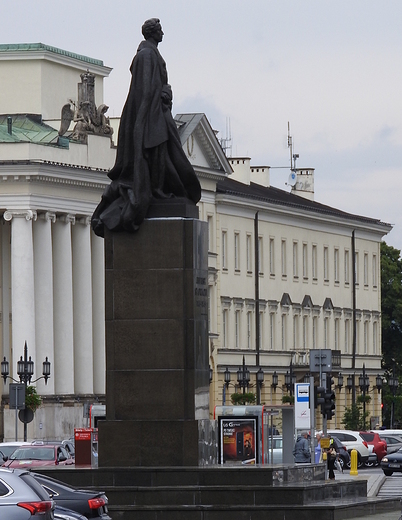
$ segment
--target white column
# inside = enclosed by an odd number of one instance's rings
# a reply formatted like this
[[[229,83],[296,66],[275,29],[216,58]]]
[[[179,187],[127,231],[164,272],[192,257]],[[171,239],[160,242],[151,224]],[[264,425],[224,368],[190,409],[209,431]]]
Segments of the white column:
[[[74,338],[74,368],[75,390],[75,394],[93,394],[93,353],[92,346],[93,342],[92,329],[92,291],[90,218],[84,218],[76,219],[75,225],[72,231],[73,265],[73,294]]]
[[[11,252],[10,247],[11,225],[7,223],[1,226],[2,266],[2,270],[1,274],[2,278],[2,334],[3,354],[10,362],[11,358],[10,337],[10,319],[11,303],[10,298],[11,276]]]
[[[13,358],[10,362],[10,373],[16,375],[16,365],[18,360],[23,353],[25,341],[27,342],[29,355],[35,362],[35,320],[34,287],[33,247],[32,222],[37,217],[36,212],[29,210],[7,210],[4,214],[4,219],[11,222],[11,290],[12,312],[12,346]]]
[[[52,230],[53,248],[53,273],[54,327],[54,378],[56,394],[74,394],[74,351],[73,328],[73,305],[72,272],[71,226],[75,220],[74,215],[65,215],[57,218]]]
[[[34,262],[36,329],[36,351],[35,378],[42,376],[43,361],[47,357],[51,364],[51,376],[46,386],[42,378],[36,383],[38,394],[54,394],[55,389],[54,364],[54,338],[53,315],[53,269],[52,246],[52,222],[56,222],[56,217],[54,213],[45,212],[39,215],[37,221],[33,224],[34,247]]]
[[[104,252],[104,240],[91,232],[92,244],[92,293],[93,327],[93,336],[94,380],[94,394],[105,394],[106,361],[105,358],[106,354],[105,349],[105,275]]]

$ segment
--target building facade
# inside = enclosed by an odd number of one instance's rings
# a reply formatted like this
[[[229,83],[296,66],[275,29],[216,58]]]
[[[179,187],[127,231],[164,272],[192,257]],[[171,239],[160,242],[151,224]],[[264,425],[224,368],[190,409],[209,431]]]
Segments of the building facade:
[[[35,367],[34,379],[41,376],[41,364],[47,356],[51,364],[51,377],[46,386],[41,378],[35,384],[44,401],[28,428],[28,437],[49,439],[70,436],[75,427],[85,426],[84,403],[104,402],[105,390],[104,281],[103,240],[94,235],[89,225],[91,216],[109,180],[106,174],[115,162],[116,137],[104,116],[103,81],[112,70],[99,61],[40,44],[0,46],[0,78],[4,89],[0,103],[0,173],[1,351],[10,364],[10,376],[18,380],[16,369],[26,341]],[[369,379],[370,414],[375,421],[380,415],[380,395],[374,388],[376,376],[381,372],[380,240],[392,228],[379,220],[348,214],[314,201],[314,170],[298,169],[297,180],[290,193],[270,186],[269,166],[252,167],[249,158],[227,158],[205,114],[179,114],[176,119],[183,147],[201,182],[200,218],[209,224],[209,335],[211,376],[210,397],[211,418],[215,404],[229,403],[236,381],[236,372],[244,360],[251,374],[251,391],[255,391],[257,370],[265,372],[260,402],[277,405],[288,392],[285,378],[291,374],[299,383],[308,374],[310,349],[332,349],[338,408],[330,427],[339,427],[345,406],[350,405],[353,392],[348,389],[348,377],[358,377],[364,366]],[[9,410],[9,378],[2,389],[2,437],[8,441],[15,437],[14,410]],[[230,372],[231,384],[225,385],[225,372]]]

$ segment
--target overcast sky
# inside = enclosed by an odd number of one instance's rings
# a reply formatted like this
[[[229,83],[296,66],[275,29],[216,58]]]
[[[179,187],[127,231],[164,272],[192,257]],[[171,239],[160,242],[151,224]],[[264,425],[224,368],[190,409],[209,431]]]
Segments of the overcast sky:
[[[119,116],[128,91],[130,76],[128,69],[141,37],[141,24],[150,17],[160,17],[165,35],[159,49],[166,61],[174,95],[173,113],[204,112],[220,137],[226,137],[227,120],[231,120],[232,156],[250,156],[253,165],[290,166],[287,133],[288,121],[293,135],[294,153],[301,155],[296,166],[315,168],[315,200],[349,212],[380,219],[395,226],[384,239],[390,245],[402,250],[402,215],[400,198],[402,191],[402,127],[401,108],[402,0],[106,0],[70,0],[66,2],[51,0],[0,0],[2,24],[0,43],[42,43],[101,60],[113,70],[105,82],[105,103],[109,105],[109,115]],[[271,183],[285,190],[289,172],[285,169],[272,169]]]

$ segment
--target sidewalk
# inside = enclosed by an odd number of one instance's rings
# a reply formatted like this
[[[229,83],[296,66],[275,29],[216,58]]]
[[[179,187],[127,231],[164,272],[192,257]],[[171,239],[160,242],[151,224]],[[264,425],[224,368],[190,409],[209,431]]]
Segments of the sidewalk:
[[[359,474],[355,476],[350,475],[350,471],[345,470],[344,473],[336,473],[336,480],[340,481],[345,480],[367,480],[367,497],[375,497],[379,490],[385,479],[385,475],[381,473],[377,473],[372,475],[368,475],[367,473],[363,474]]]
[[[371,475],[366,474],[362,474],[355,476],[351,476],[349,471],[340,474],[336,473],[336,480],[351,480],[356,479],[367,480],[367,497],[369,498],[376,497],[379,490],[385,479],[385,475],[378,473]],[[356,520],[386,520],[400,520],[401,516],[401,510],[396,511],[386,512],[386,517],[384,517],[384,513],[356,517]]]

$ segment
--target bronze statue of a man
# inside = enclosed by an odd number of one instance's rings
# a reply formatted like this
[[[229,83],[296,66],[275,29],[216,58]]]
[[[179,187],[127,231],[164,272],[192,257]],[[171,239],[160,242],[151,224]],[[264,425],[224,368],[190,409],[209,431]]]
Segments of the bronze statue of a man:
[[[166,64],[158,50],[158,45],[162,40],[164,34],[159,19],[153,18],[145,22],[142,27],[142,33],[145,39],[139,46],[130,68],[132,78],[129,93],[123,110],[119,129],[116,162],[108,175],[112,182],[105,190],[101,200],[92,217],[92,227],[97,235],[103,236],[104,226],[112,231],[136,231],[145,217],[152,199],[180,197],[190,199],[195,205],[201,197],[201,187],[195,173],[182,148],[176,125],[171,114],[172,100],[172,92],[168,80]]]

